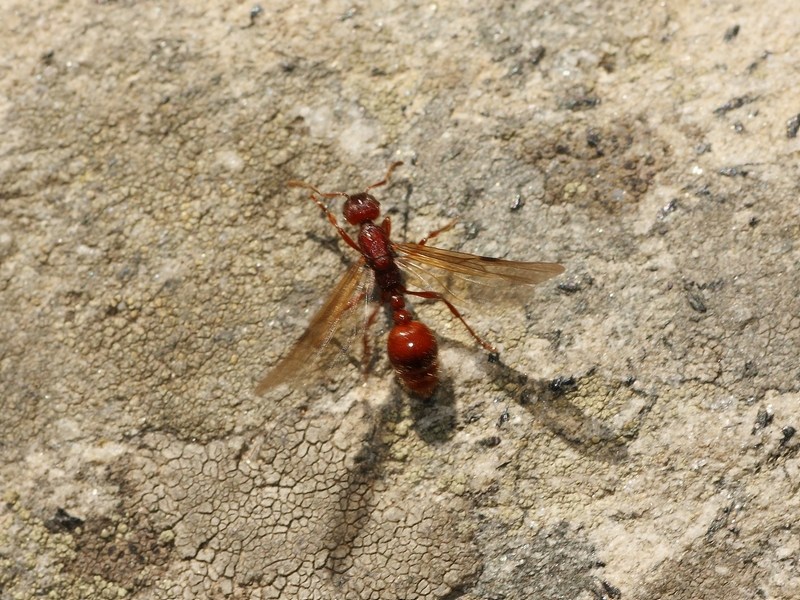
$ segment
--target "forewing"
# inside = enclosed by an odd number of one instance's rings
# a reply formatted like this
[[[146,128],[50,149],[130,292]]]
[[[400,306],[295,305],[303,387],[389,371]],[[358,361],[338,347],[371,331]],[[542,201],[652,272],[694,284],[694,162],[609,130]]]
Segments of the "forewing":
[[[282,359],[261,379],[256,388],[256,394],[262,395],[267,391],[281,384],[295,380],[301,376],[309,373],[312,366],[318,362],[323,350],[327,348],[331,340],[342,325],[346,316],[353,313],[361,304],[358,300],[358,292],[365,271],[363,260],[352,265],[346,272],[329,295],[325,303],[314,316],[302,336]]]
[[[510,261],[496,258],[480,256],[412,243],[400,243],[393,245],[397,255],[397,261],[415,279],[427,284],[430,279],[435,280],[439,288],[457,298],[459,294],[456,288],[463,290],[470,289],[472,283],[494,291],[503,284],[522,285],[533,285],[543,282],[564,272],[564,267],[558,263]],[[439,273],[431,272],[430,267],[456,276],[454,281]]]

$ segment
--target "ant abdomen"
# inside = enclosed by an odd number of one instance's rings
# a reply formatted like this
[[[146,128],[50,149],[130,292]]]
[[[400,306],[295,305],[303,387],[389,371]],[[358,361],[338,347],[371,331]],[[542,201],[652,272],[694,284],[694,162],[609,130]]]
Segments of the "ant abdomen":
[[[395,324],[389,333],[387,345],[388,355],[398,377],[406,388],[413,393],[423,398],[429,398],[433,393],[438,383],[438,345],[435,337],[429,328],[419,321],[413,320]]]

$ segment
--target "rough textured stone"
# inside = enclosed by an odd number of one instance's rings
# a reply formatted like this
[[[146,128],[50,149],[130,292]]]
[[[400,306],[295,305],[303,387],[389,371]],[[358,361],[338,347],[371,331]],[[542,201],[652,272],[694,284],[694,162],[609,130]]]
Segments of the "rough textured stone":
[[[798,26],[789,0],[751,4],[622,2],[437,3],[380,8],[378,3],[219,3],[5,3],[0,31],[0,414],[0,598],[232,598],[323,599],[676,598],[798,598],[798,405],[800,328],[798,139],[790,134],[797,115]],[[393,380],[376,327],[373,373],[365,380],[341,352],[304,384],[254,397],[254,381],[290,347],[352,254],[304,195],[284,183],[299,178],[326,189],[356,191],[379,178],[392,160],[405,160],[391,186],[377,190],[398,238],[417,239],[457,217],[461,224],[435,241],[440,246],[520,260],[558,260],[569,269],[563,277],[528,293],[465,299],[471,325],[502,348],[502,364],[492,364],[441,306],[413,304],[440,338],[443,385],[428,405],[409,399]]]

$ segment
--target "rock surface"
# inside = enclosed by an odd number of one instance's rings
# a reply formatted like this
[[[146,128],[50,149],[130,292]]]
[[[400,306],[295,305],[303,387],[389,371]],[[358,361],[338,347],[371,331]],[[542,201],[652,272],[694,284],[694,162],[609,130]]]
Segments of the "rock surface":
[[[0,598],[381,598],[623,598],[800,598],[798,417],[800,324],[797,47],[800,25],[789,0],[757,4],[601,2],[396,3],[392,9],[344,2],[305,3],[57,3],[6,2],[0,33],[0,434]],[[389,187],[376,190],[397,238],[417,239],[457,217],[460,225],[435,240],[437,246],[512,259],[563,262],[568,273],[524,295],[467,298],[469,323],[503,350],[495,365],[439,305],[413,304],[440,338],[444,382],[431,404],[410,399],[394,381],[376,327],[372,371],[366,379],[340,352],[302,384],[254,397],[254,383],[292,344],[353,255],[302,192],[285,188],[288,179],[302,179],[327,190],[360,191],[396,160],[406,161]]]

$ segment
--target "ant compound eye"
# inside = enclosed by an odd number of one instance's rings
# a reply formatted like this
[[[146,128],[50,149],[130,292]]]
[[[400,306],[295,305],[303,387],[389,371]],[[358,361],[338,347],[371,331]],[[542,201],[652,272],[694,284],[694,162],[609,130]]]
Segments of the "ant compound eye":
[[[367,193],[360,193],[350,196],[346,201],[343,208],[344,218],[352,225],[359,225],[369,221],[373,221],[379,217],[380,213],[380,204],[373,196]]]

